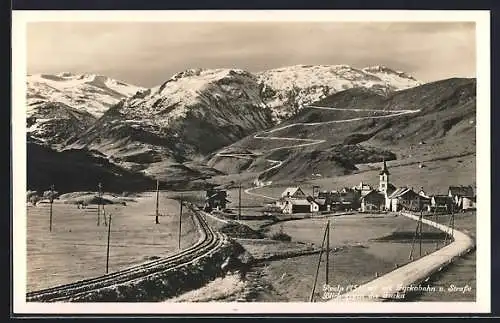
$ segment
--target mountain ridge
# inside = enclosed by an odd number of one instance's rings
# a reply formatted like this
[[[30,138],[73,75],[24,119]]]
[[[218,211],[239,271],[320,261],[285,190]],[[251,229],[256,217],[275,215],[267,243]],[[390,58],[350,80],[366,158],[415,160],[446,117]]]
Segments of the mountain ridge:
[[[241,162],[237,172],[251,171],[256,168],[262,169],[270,166],[267,160],[282,161],[282,166],[262,175],[260,180],[282,180],[285,173],[297,179],[307,177],[321,169],[324,176],[346,174],[355,170],[348,161],[353,160],[362,163],[376,162],[372,156],[382,156],[381,152],[387,150],[385,157],[390,157],[386,154],[395,153],[395,159],[411,159],[418,163],[422,159],[452,155],[458,156],[475,151],[476,78],[451,78],[396,92],[386,97],[372,92],[355,88],[336,93],[311,105],[320,107],[304,109],[295,117],[257,137],[249,136],[220,151],[223,153],[228,150],[237,155],[241,152],[249,157]],[[214,154],[208,161],[209,165],[221,171],[229,169],[224,157]],[[303,144],[305,139],[308,146],[276,150],[277,148]],[[311,127],[303,123],[317,123]],[[404,114],[397,111],[414,111]],[[362,117],[354,122],[348,120]],[[258,157],[249,156],[259,152]],[[347,161],[339,164],[332,161]],[[336,107],[331,110],[325,107]],[[346,120],[350,122],[335,122]]]
[[[402,72],[398,72],[383,66],[369,67],[365,71],[344,65],[310,66],[301,65],[267,71],[267,74],[258,74],[239,69],[205,69],[201,68],[187,69],[174,75],[164,82],[152,88],[126,87],[127,93],[118,95],[113,91],[123,86],[101,75],[59,73],[53,76],[36,76],[31,79],[51,79],[47,82],[62,82],[66,87],[56,83],[61,89],[72,95],[90,87],[92,93],[105,91],[107,100],[114,100],[112,105],[93,120],[81,124],[59,127],[73,129],[74,135],[60,138],[62,150],[81,149],[98,151],[116,165],[150,176],[164,179],[195,175],[199,178],[203,177],[199,171],[217,173],[192,162],[257,132],[268,129],[286,119],[280,119],[280,110],[288,110],[286,104],[293,106],[299,113],[304,102],[314,102],[333,93],[337,93],[339,88],[349,88],[366,87],[367,91],[386,95],[399,89],[418,84],[415,79]],[[289,93],[287,81],[270,90],[273,78],[281,77],[283,72],[294,79],[293,88],[297,93]],[[47,103],[35,102],[41,98],[32,91],[29,98],[39,106],[31,108],[32,112]],[[64,117],[68,113],[61,113],[61,119],[67,121],[73,119]],[[70,84],[76,84],[77,90],[70,91]],[[73,108],[60,102],[59,107]],[[275,102],[285,102],[284,106],[277,106]],[[46,133],[56,133],[55,129]],[[72,132],[66,130],[65,135]],[[286,112],[282,117],[287,118]]]

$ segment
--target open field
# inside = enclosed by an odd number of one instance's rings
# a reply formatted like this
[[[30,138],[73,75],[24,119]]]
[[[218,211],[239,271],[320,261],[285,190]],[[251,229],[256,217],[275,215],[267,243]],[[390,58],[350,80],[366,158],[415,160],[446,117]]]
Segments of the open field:
[[[331,222],[330,245],[331,249],[329,267],[329,285],[334,286],[339,285],[345,287],[351,284],[362,284],[394,269],[396,264],[400,266],[408,262],[411,245],[406,240],[400,241],[377,242],[372,239],[384,237],[394,232],[406,232],[412,237],[416,226],[416,222],[405,217],[390,215],[383,216],[355,214],[332,218]],[[308,301],[314,280],[319,254],[313,254],[263,262],[263,267],[253,268],[253,272],[260,272],[257,278],[258,282],[253,281],[251,274],[249,286],[267,286],[265,290],[253,290],[254,300],[259,301]],[[256,258],[266,258],[272,253],[279,254],[285,251],[307,250],[320,247],[327,219],[305,219],[278,223],[270,226],[270,231],[282,230],[292,237],[292,242],[287,243],[279,242],[242,239],[238,241]],[[315,296],[316,301],[320,301],[323,294],[322,287],[325,282],[325,255],[323,255]],[[432,240],[425,240],[422,244],[422,256],[435,250],[437,244]],[[423,233],[438,232],[435,228],[423,226]],[[419,246],[416,242],[413,254],[415,259],[419,259]]]
[[[106,258],[107,230],[101,218],[101,225],[97,227],[97,212],[96,205],[92,205],[85,209],[78,209],[75,205],[65,204],[61,201],[53,205],[53,230],[49,233],[49,204],[27,207],[27,290],[31,291],[105,274]],[[127,206],[113,204],[105,206],[106,214],[112,213],[109,267],[110,272],[152,259],[151,257],[162,257],[178,252],[179,203],[160,195],[160,213],[164,215],[159,218],[160,224],[155,224],[155,196],[151,193],[145,193],[135,198],[136,202],[127,202]],[[197,240],[198,234],[188,210],[184,208],[182,223],[182,241],[181,248],[187,248]]]
[[[375,278],[375,272],[381,275],[394,269],[395,264],[403,265],[408,262],[408,257],[411,247],[411,243],[406,242],[374,242],[373,239],[388,235],[393,232],[410,232],[415,230],[416,222],[404,217],[363,218],[359,215],[336,217],[332,223],[332,229],[330,235],[330,247],[340,249],[330,256],[330,266],[329,285],[344,287],[349,284],[360,285]],[[318,255],[312,255],[270,262],[265,269],[265,279],[272,283],[275,291],[282,291],[279,296],[291,301],[305,301],[312,288]],[[432,278],[429,284],[446,287],[447,293],[425,293],[415,296],[416,300],[425,301],[473,301],[475,297],[476,272],[475,251],[457,261],[441,273]],[[324,219],[307,219],[276,224],[270,227],[282,227],[283,231],[292,236],[292,241],[310,242],[317,245],[321,242],[322,233],[325,223]],[[456,214],[455,227],[475,238],[475,212],[469,212],[464,214]],[[321,297],[322,293],[321,288],[325,280],[325,260],[324,255],[317,287],[317,299]],[[467,285],[471,286],[472,291],[466,293],[447,291],[451,284],[460,287]],[[434,251],[436,247],[435,241],[423,241],[422,248],[423,254]],[[440,215],[437,222],[448,224],[450,216]],[[413,254],[415,259],[419,258],[419,244],[416,242]],[[422,232],[438,232],[435,228],[424,226]]]

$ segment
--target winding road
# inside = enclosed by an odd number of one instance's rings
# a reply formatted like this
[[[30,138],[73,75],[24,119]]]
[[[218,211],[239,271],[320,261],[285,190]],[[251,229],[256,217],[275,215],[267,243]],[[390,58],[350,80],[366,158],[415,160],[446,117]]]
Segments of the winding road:
[[[442,270],[446,266],[452,263],[456,257],[460,257],[470,252],[475,246],[474,240],[464,233],[460,231],[424,218],[421,222],[445,232],[453,237],[453,242],[430,254],[407,264],[361,286],[348,293],[342,294],[332,300],[336,302],[350,302],[354,301],[373,302],[379,302],[398,299],[412,291],[412,289],[418,288],[420,283],[424,282],[432,275]],[[418,221],[419,217],[412,214],[403,212],[402,215]]]
[[[386,113],[385,115],[360,117],[348,119],[319,122],[305,123],[294,123],[269,130],[253,136],[254,139],[269,140],[274,140],[304,142],[299,144],[284,146],[265,150],[269,152],[286,149],[295,149],[320,144],[326,141],[325,139],[308,139],[289,137],[282,137],[269,135],[285,129],[298,126],[313,126],[352,122],[373,119],[378,119],[389,118],[409,114],[417,113],[421,110],[392,110],[394,111],[375,109],[346,109],[308,105],[302,108],[306,108],[337,111],[367,112],[375,112]],[[253,191],[261,187],[272,185],[272,182],[262,182],[258,179],[261,175],[282,166],[283,162],[284,161],[267,159],[265,160],[273,165],[261,172],[254,182],[256,186],[243,190],[246,194],[273,200],[277,199],[274,197],[268,196],[254,192]],[[237,153],[233,154],[229,153],[218,153],[214,156],[218,157],[235,158],[248,160],[252,160],[263,154],[261,153],[250,153],[246,154],[242,153]]]
[[[341,301],[367,301],[378,302],[392,300],[411,286],[426,280],[433,274],[441,270],[455,259],[467,253],[475,247],[474,241],[467,235],[457,230],[424,218],[422,222],[446,232],[454,238],[452,243],[428,255],[407,264],[357,288],[332,300],[337,302]],[[284,129],[297,126],[313,126],[358,121],[368,119],[377,119],[394,117],[418,112],[421,110],[401,110],[395,111],[355,109],[343,109],[313,106],[306,106],[308,108],[328,110],[384,112],[388,115],[371,116],[340,120],[309,123],[296,123],[280,127],[254,135],[254,139],[269,140],[287,140],[305,143],[268,149],[267,152],[285,149],[299,148],[323,143],[325,140],[308,139],[272,136],[269,135]],[[255,181],[256,186],[243,190],[247,194],[273,200],[277,198],[253,192],[260,187],[269,186],[272,182],[260,183],[259,176]],[[262,154],[225,154],[221,153],[216,156],[248,159],[252,159]],[[266,159],[273,165],[263,171],[261,175],[282,165],[283,161]],[[409,213],[400,213],[418,222],[419,217]]]
[[[176,270],[211,254],[220,248],[225,243],[227,236],[212,229],[198,212],[193,209],[193,217],[200,232],[200,238],[197,243],[175,255],[138,265],[119,271],[95,278],[83,280],[72,283],[27,293],[26,298],[28,302],[85,301],[106,300],[106,292],[118,286],[126,286],[131,283],[150,278],[160,272]],[[451,233],[454,238],[453,243],[426,256],[408,264],[360,287],[348,295],[342,295],[341,300],[350,300],[350,297],[357,297],[374,301],[379,301],[388,299],[386,288],[391,285],[395,289],[420,281],[447,265],[456,257],[464,254],[474,247],[473,240],[462,232],[455,230]],[[269,140],[288,140],[302,143],[270,149],[266,152],[277,150],[297,148],[320,144],[326,140],[283,137],[271,135],[281,130],[296,126],[313,126],[357,121],[368,119],[378,119],[394,117],[419,112],[419,110],[401,110],[395,111],[348,109],[308,106],[308,108],[318,109],[352,111],[372,111],[389,113],[385,115],[361,117],[349,119],[310,123],[296,123],[280,127],[254,135],[254,139]],[[247,194],[275,200],[275,197],[256,193],[252,190],[273,184],[270,182],[261,183],[258,177],[255,182],[256,186],[243,190]],[[246,159],[253,159],[261,154],[240,154],[220,153],[215,156]],[[282,167],[283,161],[267,159],[272,165],[260,174]],[[445,231],[452,230],[448,227],[424,218],[423,222]],[[415,220],[414,214],[402,214]]]

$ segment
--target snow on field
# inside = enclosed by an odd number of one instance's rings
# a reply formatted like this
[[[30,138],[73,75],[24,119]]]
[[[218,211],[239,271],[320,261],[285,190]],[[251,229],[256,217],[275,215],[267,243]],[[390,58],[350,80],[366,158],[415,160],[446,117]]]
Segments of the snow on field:
[[[97,227],[97,205],[90,205],[85,209],[79,209],[75,204],[65,204],[63,200],[53,204],[53,230],[49,233],[49,205],[27,206],[27,290],[31,291],[105,274],[107,234],[107,228],[102,217]],[[106,214],[112,213],[109,268],[111,272],[159,257],[170,255],[178,251],[179,202],[160,195],[160,224],[155,224],[155,195],[146,193],[141,197],[132,197],[137,202],[127,201],[127,207],[119,204],[105,206]],[[198,240],[198,233],[188,212],[184,208],[182,223],[182,249],[187,248]]]

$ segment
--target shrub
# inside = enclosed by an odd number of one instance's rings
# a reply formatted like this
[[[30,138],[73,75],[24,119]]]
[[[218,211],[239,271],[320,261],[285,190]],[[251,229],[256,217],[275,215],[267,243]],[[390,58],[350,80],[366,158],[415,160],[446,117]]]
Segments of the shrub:
[[[273,240],[284,241],[291,241],[291,236],[285,233],[284,233],[282,224],[280,227],[279,231],[275,232],[269,237]]]
[[[291,236],[283,232],[275,232],[269,237],[273,240],[282,241],[287,241],[287,242],[291,241]]]

